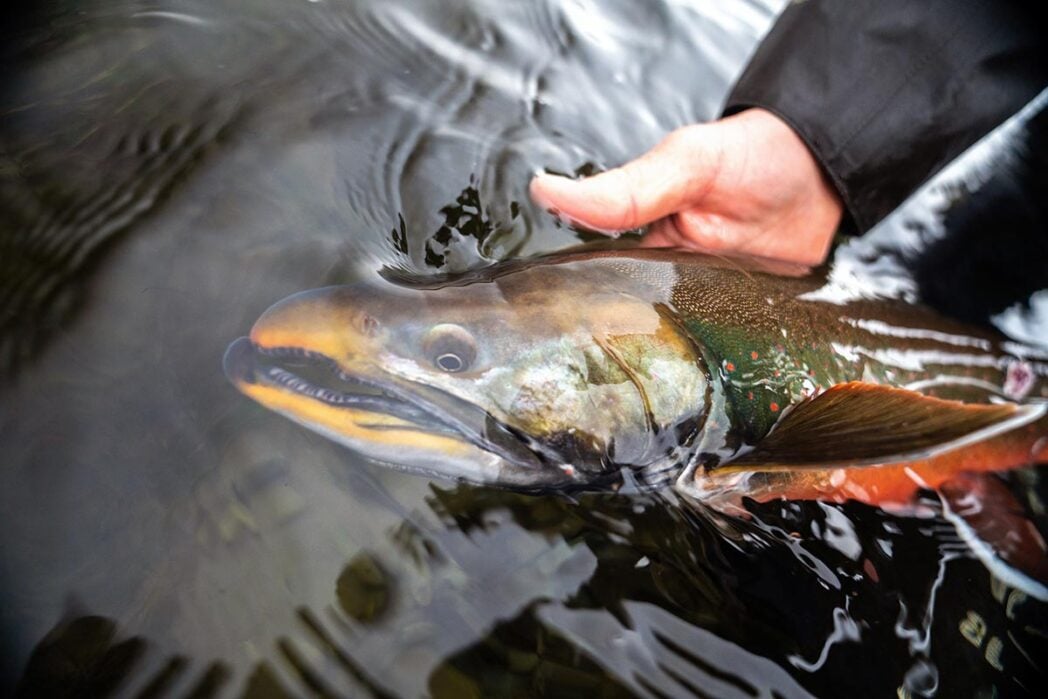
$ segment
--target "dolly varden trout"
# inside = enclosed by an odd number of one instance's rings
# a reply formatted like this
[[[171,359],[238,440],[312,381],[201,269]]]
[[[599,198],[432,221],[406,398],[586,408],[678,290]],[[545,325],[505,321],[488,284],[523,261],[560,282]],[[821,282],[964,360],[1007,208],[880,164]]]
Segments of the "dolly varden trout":
[[[656,484],[674,481],[678,490],[713,506],[778,497],[902,505],[921,488],[936,488],[961,475],[1048,462],[1048,363],[1046,353],[994,333],[946,320],[926,308],[892,300],[826,301],[825,280],[816,276],[788,277],[771,274],[760,264],[661,250],[572,253],[501,265],[442,285],[365,284],[308,290],[275,304],[227,352],[224,369],[239,389],[259,403],[387,465],[438,476],[529,490],[614,488],[623,482]]]

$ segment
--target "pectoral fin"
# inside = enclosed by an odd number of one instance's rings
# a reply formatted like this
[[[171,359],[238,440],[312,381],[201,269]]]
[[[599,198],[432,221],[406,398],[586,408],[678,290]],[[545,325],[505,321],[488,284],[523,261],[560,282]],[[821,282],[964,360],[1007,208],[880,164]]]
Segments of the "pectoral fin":
[[[970,404],[931,397],[909,390],[861,382],[837,384],[817,396],[797,405],[785,413],[769,434],[750,451],[740,455],[723,467],[728,469],[765,470],[879,465],[929,459],[949,451],[988,439],[1038,419],[1045,414],[1046,405],[988,404]]]

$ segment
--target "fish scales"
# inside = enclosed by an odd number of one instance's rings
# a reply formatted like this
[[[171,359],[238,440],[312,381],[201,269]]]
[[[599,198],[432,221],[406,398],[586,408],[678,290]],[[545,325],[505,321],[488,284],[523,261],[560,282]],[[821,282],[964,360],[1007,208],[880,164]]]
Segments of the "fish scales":
[[[1027,388],[1027,395],[1044,395],[1048,363],[1023,360],[1002,348],[1003,338],[993,332],[952,321],[923,307],[892,300],[856,300],[840,305],[804,299],[825,282],[820,276],[799,279],[758,277],[730,268],[679,263],[672,297],[688,328],[713,356],[731,401],[738,436],[743,443],[753,443],[765,435],[781,415],[782,409],[838,383],[865,381],[905,387],[924,382],[917,389],[929,395],[981,403],[993,396],[1010,399],[1005,391],[1009,366],[1022,365],[1036,377]]]

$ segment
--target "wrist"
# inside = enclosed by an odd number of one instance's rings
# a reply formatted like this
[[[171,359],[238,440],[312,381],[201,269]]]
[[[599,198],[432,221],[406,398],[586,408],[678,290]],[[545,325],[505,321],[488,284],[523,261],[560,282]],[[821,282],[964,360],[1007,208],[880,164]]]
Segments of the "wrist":
[[[768,184],[773,185],[775,180],[809,200],[807,204],[817,207],[825,216],[834,218],[834,229],[843,215],[845,207],[841,194],[835,186],[831,175],[822,164],[816,153],[793,126],[779,115],[760,107],[752,107],[725,118],[722,122],[731,124],[745,142],[738,145],[750,153],[750,162],[758,162],[769,178]]]

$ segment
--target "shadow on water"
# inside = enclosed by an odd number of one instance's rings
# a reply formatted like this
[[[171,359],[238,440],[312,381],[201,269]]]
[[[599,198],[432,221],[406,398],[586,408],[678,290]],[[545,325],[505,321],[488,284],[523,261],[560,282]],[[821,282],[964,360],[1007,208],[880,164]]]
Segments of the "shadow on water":
[[[750,519],[719,519],[658,495],[561,497],[524,495],[460,485],[452,490],[433,487],[427,502],[442,524],[422,532],[409,518],[386,533],[393,545],[384,555],[361,550],[344,565],[322,608],[298,607],[295,622],[233,690],[246,697],[346,694],[380,697],[399,695],[384,684],[398,668],[396,659],[368,663],[359,658],[401,653],[403,646],[431,642],[440,629],[417,629],[436,617],[474,614],[469,597],[481,586],[500,586],[532,565],[572,583],[558,594],[529,597],[515,615],[498,620],[445,657],[433,657],[424,692],[433,697],[535,696],[582,697],[796,697],[835,695],[848,688],[867,695],[1034,696],[1044,677],[1037,661],[1048,649],[1048,608],[989,576],[949,526],[933,517],[898,518],[862,505],[785,504],[752,506]],[[81,615],[59,624],[36,646],[19,683],[19,696],[107,696],[134,689],[134,696],[161,696],[177,687],[181,696],[215,696],[232,678],[222,661],[206,663],[179,656],[160,659],[142,637],[122,637],[112,619]],[[519,567],[479,580],[464,580],[462,547],[505,527],[515,527],[565,545],[568,555],[555,562],[508,556]]]
[[[807,695],[1026,696],[1044,683],[1045,607],[992,577],[929,504],[926,517],[899,517],[860,505],[762,504],[745,520],[714,519],[666,495],[528,496],[468,486],[445,487],[383,469],[244,400],[221,376],[221,353],[271,302],[303,289],[352,281],[376,273],[429,277],[557,249],[592,236],[563,227],[527,199],[527,177],[540,168],[579,175],[614,166],[652,146],[669,128],[713,117],[733,76],[772,17],[778,3],[594,2],[261,2],[69,0],[18,4],[2,31],[0,103],[0,368],[8,377],[0,388],[0,595],[0,694],[16,683],[21,696],[501,696],[790,697]],[[1031,494],[1044,489],[1033,470],[1011,477]],[[997,294],[977,312],[994,312],[1011,301]],[[930,264],[921,283],[939,278]]]

